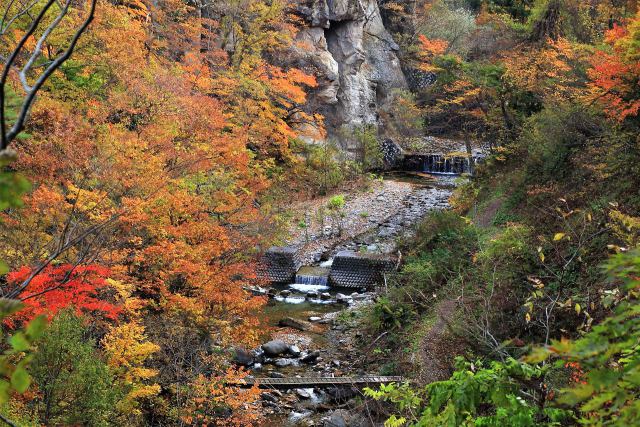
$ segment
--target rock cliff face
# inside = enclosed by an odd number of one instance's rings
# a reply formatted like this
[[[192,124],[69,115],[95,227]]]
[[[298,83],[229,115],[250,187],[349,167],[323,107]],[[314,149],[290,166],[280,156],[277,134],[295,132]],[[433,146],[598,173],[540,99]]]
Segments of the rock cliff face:
[[[299,32],[294,50],[295,61],[305,69],[313,68],[318,81],[318,87],[310,97],[310,107],[325,116],[325,123],[329,136],[335,135],[344,127],[350,128],[368,124],[378,125],[378,111],[391,101],[394,90],[408,87],[397,56],[398,46],[384,27],[376,0],[300,0],[298,10],[310,26]]]

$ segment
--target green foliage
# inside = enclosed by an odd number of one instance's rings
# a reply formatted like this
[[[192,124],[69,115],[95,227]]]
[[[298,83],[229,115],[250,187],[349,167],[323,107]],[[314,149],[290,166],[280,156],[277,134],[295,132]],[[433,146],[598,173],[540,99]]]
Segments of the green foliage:
[[[424,112],[417,102],[416,95],[407,90],[397,89],[392,92],[392,100],[390,101],[380,109],[381,119],[385,127],[385,135],[391,138],[403,147],[409,147],[417,141],[419,142],[423,134],[424,118]]]
[[[28,370],[29,365],[33,358],[32,349],[34,343],[43,333],[46,323],[46,317],[40,316],[33,320],[23,328],[17,330],[11,335],[9,335],[7,341],[10,346],[0,354],[0,404],[4,404],[9,400],[10,392],[15,391],[19,393],[24,393],[30,385],[32,380]],[[23,306],[22,302],[2,298],[0,301],[0,322],[2,322],[8,317],[18,312]]]
[[[410,305],[397,301],[393,301],[386,297],[380,297],[371,308],[370,321],[376,330],[381,331],[392,329],[400,329],[408,324],[413,315]]]
[[[560,180],[567,177],[571,170],[568,163],[570,154],[574,151],[585,147],[589,139],[599,134],[600,130],[593,118],[588,112],[578,107],[578,108],[547,109],[531,117],[525,125],[520,144],[528,148],[527,163],[527,179],[539,182],[547,182],[551,180]]]
[[[362,172],[380,168],[383,164],[383,155],[377,134],[377,127],[373,125],[363,125],[363,126],[352,128],[343,128],[341,132],[341,138],[346,141],[348,145],[355,145],[356,157]]]
[[[531,231],[528,227],[518,224],[510,224],[491,238],[477,255],[477,260],[487,266],[491,266],[498,265],[502,274],[511,277],[520,273],[528,271],[534,259],[534,253],[533,249],[530,245],[531,235]]]
[[[640,250],[636,249],[632,253],[614,255],[607,264],[607,270],[611,278],[621,284],[622,295],[617,300],[607,299],[606,303],[615,306],[612,314],[581,338],[574,340],[555,340],[546,348],[540,348],[532,353],[527,359],[532,362],[540,362],[550,357],[557,359],[555,364],[558,369],[569,364],[578,368],[584,373],[583,378],[561,390],[558,403],[576,408],[579,415],[579,422],[584,425],[630,426],[640,424],[640,412],[638,407],[640,399],[640,354],[639,350],[640,332]]]
[[[337,227],[339,234],[342,234],[343,230],[345,213],[345,199],[344,195],[336,195],[331,197],[327,203],[326,209],[332,221],[333,225]]]
[[[399,386],[394,384],[381,386],[379,390],[366,389],[364,394],[377,400],[393,402],[402,415],[393,415],[385,425],[397,425],[398,420],[405,420],[412,426],[501,426],[526,427],[538,425],[554,426],[561,425],[570,418],[570,412],[565,410],[545,407],[546,394],[540,385],[544,377],[544,369],[512,359],[503,362],[491,362],[486,366],[481,362],[470,363],[461,358],[457,358],[455,371],[449,380],[431,383],[421,390],[415,390],[405,384]]]
[[[335,195],[330,198],[327,204],[328,209],[331,211],[338,211],[342,210],[345,206],[345,199],[344,195]]]
[[[471,268],[472,254],[476,249],[479,237],[477,229],[464,218],[452,212],[443,211],[431,213],[418,227],[416,233],[416,239],[412,246],[409,259],[402,272],[403,279],[408,282],[425,290],[431,291],[440,287],[450,279],[456,277],[451,272],[458,272]]]
[[[420,391],[408,386],[386,385],[375,391],[368,389],[364,392],[372,398],[392,402],[400,414],[390,418],[387,425],[403,425],[405,420],[413,426],[471,425],[476,426],[550,426],[563,425],[574,420],[583,425],[602,426],[627,426],[640,424],[638,405],[640,398],[640,354],[637,349],[640,337],[640,249],[633,252],[614,255],[606,265],[611,280],[621,284],[621,294],[616,298],[605,298],[605,304],[613,308],[613,313],[577,340],[553,340],[550,346],[534,349],[522,362],[511,358],[503,362],[493,361],[486,364],[480,361],[469,363],[458,357],[455,371],[449,380],[432,383]],[[559,390],[552,389],[549,379],[568,368],[577,370],[570,380]],[[556,361],[551,364],[539,365],[548,358]]]
[[[429,39],[433,39],[446,40],[449,44],[449,51],[456,54],[466,55],[470,48],[469,39],[476,29],[476,22],[474,13],[469,9],[451,4],[447,1],[441,0],[432,4],[426,17],[419,27],[419,31]]]
[[[21,196],[31,189],[29,182],[22,176],[8,169],[10,163],[14,161],[16,156],[12,150],[5,150],[0,152],[0,211],[7,209],[21,206]]]
[[[343,151],[338,148],[334,142],[327,140],[319,144],[307,144],[300,141],[294,141],[292,148],[295,152],[304,158],[304,163],[300,164],[301,170],[296,173],[296,180],[303,181],[307,189],[312,189],[314,193],[323,195],[333,189],[338,188],[341,184],[347,180],[355,177],[360,173],[360,169],[354,162],[347,159]]]
[[[83,425],[102,426],[111,425],[115,411],[115,404],[122,391],[114,388],[113,377],[107,366],[96,354],[94,349],[95,341],[86,338],[87,330],[83,320],[68,310],[58,315],[51,323],[48,329],[48,333],[37,342],[37,350],[33,358],[31,367],[34,380],[41,396],[32,402],[43,424],[64,425]]]
[[[504,13],[509,15],[515,19],[521,21],[526,21],[531,12],[531,8],[535,0],[488,0],[483,3],[487,4],[489,11],[496,13]],[[478,9],[483,2],[480,0],[469,0],[470,3]]]

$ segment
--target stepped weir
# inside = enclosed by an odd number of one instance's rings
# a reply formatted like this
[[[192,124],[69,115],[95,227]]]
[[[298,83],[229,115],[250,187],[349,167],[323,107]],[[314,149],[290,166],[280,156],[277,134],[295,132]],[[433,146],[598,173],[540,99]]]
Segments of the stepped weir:
[[[413,154],[404,156],[403,165],[403,170],[417,171],[426,173],[437,174],[458,175],[471,172],[470,158],[466,156],[449,156],[442,154]],[[473,156],[474,164],[481,160],[479,157]]]
[[[328,285],[329,273],[329,269],[320,267],[310,267],[306,266],[299,269],[295,276],[295,284],[307,285],[324,287]]]
[[[350,251],[339,252],[335,257],[331,266],[327,268],[317,267],[300,267],[296,247],[273,247],[268,250],[263,257],[257,270],[258,277],[269,282],[279,284],[294,284],[309,285],[321,287],[330,286],[354,288],[366,288],[382,283],[384,273],[394,270],[395,264],[391,257],[367,254],[361,254]]]

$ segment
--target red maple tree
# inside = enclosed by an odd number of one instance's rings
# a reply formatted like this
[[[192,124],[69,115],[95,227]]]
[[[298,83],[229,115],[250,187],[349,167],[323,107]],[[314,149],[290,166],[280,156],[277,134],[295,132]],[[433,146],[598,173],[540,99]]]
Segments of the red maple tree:
[[[98,265],[78,266],[65,264],[56,266],[48,266],[30,282],[29,286],[19,295],[19,299],[24,303],[25,307],[11,319],[11,323],[28,321],[39,315],[44,314],[50,318],[63,309],[73,307],[78,313],[87,312],[99,313],[109,319],[116,319],[121,309],[99,297],[100,290],[108,286],[106,279],[109,274],[109,269]],[[29,266],[25,266],[7,275],[7,280],[10,285],[17,286],[29,277],[32,270]]]

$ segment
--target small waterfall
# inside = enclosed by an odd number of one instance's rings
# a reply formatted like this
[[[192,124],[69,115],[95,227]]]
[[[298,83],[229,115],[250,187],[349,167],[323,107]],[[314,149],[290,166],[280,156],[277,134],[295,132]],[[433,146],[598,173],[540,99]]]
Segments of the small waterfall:
[[[314,266],[304,266],[299,269],[295,277],[295,283],[289,285],[289,288],[295,291],[303,293],[314,292],[322,292],[329,288],[328,284],[329,268],[326,268]]]
[[[308,285],[315,286],[327,286],[328,276],[318,276],[308,275],[296,274],[295,283],[298,284]]]
[[[465,157],[449,157],[437,154],[425,155],[422,166],[422,172],[437,174],[445,174],[458,175],[469,171],[469,159]]]

